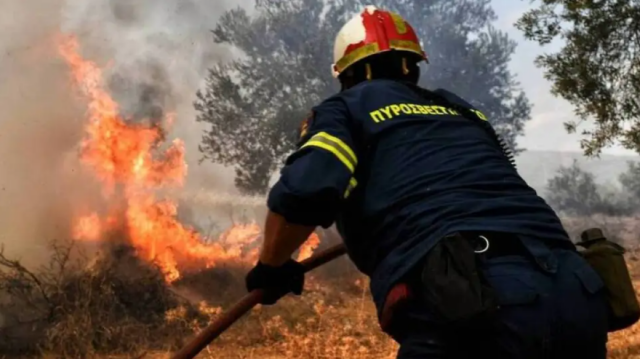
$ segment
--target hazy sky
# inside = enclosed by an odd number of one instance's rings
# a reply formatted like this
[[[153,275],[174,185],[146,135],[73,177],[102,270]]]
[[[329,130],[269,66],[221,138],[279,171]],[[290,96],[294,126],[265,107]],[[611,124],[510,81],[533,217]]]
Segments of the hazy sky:
[[[512,58],[511,67],[525,90],[533,106],[532,111],[532,118],[525,130],[526,136],[520,140],[521,146],[533,150],[555,150],[580,151],[579,142],[580,136],[567,134],[563,127],[563,123],[568,119],[575,118],[571,105],[566,101],[550,94],[550,84],[543,76],[543,71],[534,65],[534,60],[537,55],[547,52],[554,52],[561,46],[559,42],[543,48],[533,42],[524,40],[520,32],[512,24],[531,6],[529,1],[521,0],[492,0],[492,4],[499,17],[496,27],[508,32],[511,38],[518,42],[516,53]],[[604,153],[617,154],[636,154],[630,151],[617,147],[605,150]]]

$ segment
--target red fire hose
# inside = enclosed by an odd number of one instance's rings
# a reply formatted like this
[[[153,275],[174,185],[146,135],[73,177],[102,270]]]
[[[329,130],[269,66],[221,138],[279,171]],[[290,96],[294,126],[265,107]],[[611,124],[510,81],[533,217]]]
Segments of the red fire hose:
[[[262,290],[255,290],[248,294],[235,304],[230,310],[223,314],[210,324],[185,346],[173,355],[171,359],[192,359],[232,325],[235,322],[260,302],[263,294]],[[341,243],[317,254],[301,262],[308,271],[312,270],[337,258],[346,253],[346,248]]]

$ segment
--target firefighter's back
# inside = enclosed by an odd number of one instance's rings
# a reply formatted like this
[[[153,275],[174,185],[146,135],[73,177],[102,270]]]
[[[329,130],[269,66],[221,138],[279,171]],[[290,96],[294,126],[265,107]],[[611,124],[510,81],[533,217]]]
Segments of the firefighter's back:
[[[471,108],[478,119],[465,118],[456,107],[470,108],[469,104],[452,93],[442,90],[435,91],[436,96],[447,101],[428,99],[406,84],[389,80],[377,80],[364,83],[341,94],[351,113],[361,157],[356,176],[360,184],[339,223],[350,246],[362,246],[363,259],[358,264],[367,272],[375,276],[375,268],[383,267],[385,275],[389,275],[388,266],[400,271],[414,265],[440,238],[457,231],[489,231],[517,233],[527,235],[541,235],[553,240],[567,241],[567,235],[554,212],[519,175],[508,155],[482,120],[485,116],[478,110]],[[366,243],[358,239],[366,235]]]
[[[424,91],[411,85],[389,80],[376,80],[361,84],[338,95],[349,109],[353,137],[360,155],[355,176],[358,183],[338,220],[338,225],[353,260],[360,269],[371,277],[371,290],[381,318],[387,309],[390,296],[398,282],[409,281],[411,287],[429,288],[435,284],[427,279],[406,279],[442,240],[455,233],[487,234],[492,245],[502,246],[505,253],[498,252],[498,257],[486,257],[482,268],[502,307],[495,327],[485,325],[480,333],[464,336],[466,342],[478,339],[470,354],[464,347],[450,346],[453,341],[434,323],[433,308],[423,302],[412,301],[398,317],[401,325],[385,329],[401,343],[399,358],[424,357],[462,349],[461,357],[466,357],[490,342],[481,352],[503,357],[524,358],[558,358],[575,355],[587,358],[602,358],[606,350],[606,310],[601,292],[602,282],[575,251],[557,215],[519,175],[510,156],[487,123],[485,115],[454,94],[444,90]]]
[[[575,249],[554,212],[518,174],[485,115],[482,103],[476,109],[453,93],[443,90],[427,91],[416,86],[421,76],[420,62],[430,62],[413,27],[398,14],[369,6],[345,23],[335,37],[332,73],[340,82],[342,91],[317,107],[310,133],[323,131],[312,144],[328,149],[347,169],[332,170],[333,164],[326,162],[324,175],[317,178],[318,168],[300,163],[297,173],[314,173],[315,202],[331,202],[339,213],[336,222],[352,259],[359,269],[371,277],[371,289],[383,330],[400,342],[399,359],[443,357],[462,358],[481,356],[500,358],[579,358],[602,359],[606,358],[607,308],[602,281]],[[294,188],[292,179],[289,197],[296,198],[308,192],[302,184]],[[333,177],[338,186],[325,185]],[[318,154],[317,166],[324,163]],[[330,220],[316,222],[327,226]]]

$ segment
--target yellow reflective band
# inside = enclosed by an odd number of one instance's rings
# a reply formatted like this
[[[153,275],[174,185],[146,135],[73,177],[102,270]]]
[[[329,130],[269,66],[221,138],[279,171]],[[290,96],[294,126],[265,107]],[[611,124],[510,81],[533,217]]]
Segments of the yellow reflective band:
[[[406,40],[405,40],[394,39],[390,40],[390,47],[397,50],[403,50],[415,53],[421,56],[424,56],[423,51],[420,44],[412,41]]]
[[[303,145],[301,148],[304,148],[310,146],[318,147],[327,150],[333,154],[348,168],[351,173],[355,173],[355,166],[335,147],[328,144],[324,142],[318,141],[312,139]]]
[[[317,134],[313,137],[315,138],[316,136],[324,138],[332,142],[333,142],[339,146],[348,154],[354,165],[357,165],[357,158],[355,154],[352,149],[341,140],[340,139],[325,132],[321,132]]]
[[[357,164],[357,158],[353,150],[340,139],[325,132],[322,132],[315,135],[307,142],[301,148],[312,146],[318,147],[327,150],[333,154],[348,168],[351,173],[355,173],[355,168]]]
[[[407,27],[404,19],[398,14],[391,12],[390,11],[390,15],[395,25],[397,33],[400,35],[405,34],[407,31]]]
[[[337,72],[342,72],[343,70],[366,57],[373,55],[380,52],[378,43],[372,43],[356,49],[349,53],[345,55],[335,64]]]
[[[353,189],[357,187],[357,180],[353,177],[352,177],[349,182],[349,184],[345,192],[344,197],[344,198],[348,198],[351,193]]]

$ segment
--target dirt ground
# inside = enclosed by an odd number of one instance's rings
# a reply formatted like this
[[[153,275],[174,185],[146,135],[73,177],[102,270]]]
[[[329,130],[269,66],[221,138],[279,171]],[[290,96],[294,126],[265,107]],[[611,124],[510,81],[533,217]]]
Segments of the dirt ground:
[[[241,283],[247,268],[232,264],[187,277],[167,287],[157,269],[139,261],[124,249],[94,260],[87,266],[74,265],[61,251],[56,262],[43,272],[30,272],[6,258],[1,259],[0,291],[11,294],[0,298],[3,326],[0,331],[0,358],[169,358],[169,353],[183,345],[192,335],[244,293]],[[397,345],[380,331],[366,281],[344,257],[308,276],[304,296],[284,298],[277,306],[257,307],[205,350],[198,358],[209,359],[341,358],[376,359],[395,358]],[[609,336],[610,358],[640,358],[640,324]],[[634,260],[629,260],[637,290],[640,296],[640,263]]]

